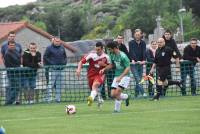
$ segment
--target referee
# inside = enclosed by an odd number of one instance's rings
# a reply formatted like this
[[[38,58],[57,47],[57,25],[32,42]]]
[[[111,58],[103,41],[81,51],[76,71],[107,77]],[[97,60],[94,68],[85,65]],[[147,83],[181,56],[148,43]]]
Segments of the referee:
[[[181,82],[178,81],[168,80],[168,75],[170,75],[171,71],[170,67],[171,63],[171,59],[173,55],[173,50],[166,46],[165,45],[165,40],[163,38],[159,38],[157,42],[158,46],[158,49],[156,51],[154,63],[150,71],[150,74],[153,74],[155,66],[157,70],[158,79],[157,80],[156,90],[157,88],[157,93],[153,98],[153,100],[159,100],[159,98],[164,87],[170,85],[175,84],[179,86],[180,88]],[[175,65],[179,66],[178,64]]]

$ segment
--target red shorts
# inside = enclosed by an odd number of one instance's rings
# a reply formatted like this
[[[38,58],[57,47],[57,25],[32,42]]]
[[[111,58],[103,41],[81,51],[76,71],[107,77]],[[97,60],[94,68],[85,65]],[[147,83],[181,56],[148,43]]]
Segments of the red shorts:
[[[92,91],[92,86],[94,82],[96,82],[100,83],[101,86],[103,84],[105,79],[105,75],[95,75],[97,76],[88,77],[88,81],[89,87]]]

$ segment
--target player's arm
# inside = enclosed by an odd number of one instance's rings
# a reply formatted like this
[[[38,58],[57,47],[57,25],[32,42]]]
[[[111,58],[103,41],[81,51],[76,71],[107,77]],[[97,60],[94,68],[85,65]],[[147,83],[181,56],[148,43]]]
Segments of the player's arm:
[[[83,64],[84,64],[91,58],[91,54],[90,54],[86,56],[85,56],[79,61],[78,66],[76,71],[76,75],[79,77],[80,77],[81,71]]]
[[[120,80],[129,73],[130,69],[130,66],[129,66],[127,67],[126,67],[122,74],[118,77],[119,79]]]
[[[101,74],[102,74],[109,70],[113,68],[113,64],[109,64],[98,72]]]

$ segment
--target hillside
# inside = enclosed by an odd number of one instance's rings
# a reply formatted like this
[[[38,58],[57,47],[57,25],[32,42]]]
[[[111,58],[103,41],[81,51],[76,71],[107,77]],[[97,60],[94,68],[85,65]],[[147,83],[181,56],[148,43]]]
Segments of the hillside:
[[[33,3],[23,6],[12,6],[5,8],[0,8],[0,22],[14,21],[18,21],[22,20],[29,21],[33,24],[45,30],[54,35],[59,35],[63,40],[70,41],[82,39],[89,39],[111,37],[115,36],[118,34],[122,33],[124,29],[129,28],[133,29],[140,28],[144,30],[144,32],[148,34],[152,32],[155,27],[155,19],[157,15],[161,15],[163,19],[162,21],[164,28],[170,29],[174,32],[179,25],[179,19],[178,10],[180,6],[179,1],[167,0],[164,2],[160,0],[53,0],[38,0],[37,2]],[[188,39],[191,35],[200,36],[199,23],[199,16],[195,16],[194,10],[189,10],[192,8],[185,2],[187,9],[184,19],[185,29],[185,35]],[[199,4],[198,0],[190,0],[193,2],[197,1]]]

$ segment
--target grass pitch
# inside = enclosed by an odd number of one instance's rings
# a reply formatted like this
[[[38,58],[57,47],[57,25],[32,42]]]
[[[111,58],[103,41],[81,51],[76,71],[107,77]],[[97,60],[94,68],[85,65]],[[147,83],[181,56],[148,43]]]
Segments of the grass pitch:
[[[200,96],[188,96],[186,97],[175,97],[163,98],[159,101],[156,102],[145,99],[131,100],[129,107],[125,107],[125,103],[122,103],[122,109],[121,113],[112,113],[114,105],[114,101],[107,101],[105,102],[101,111],[98,111],[97,107],[95,103],[90,107],[87,106],[86,102],[78,103],[43,104],[28,105],[16,106],[0,106],[0,126],[2,125],[6,130],[7,134],[200,134]],[[68,104],[74,104],[77,109],[77,114],[69,116],[65,114],[65,110],[64,106]]]

